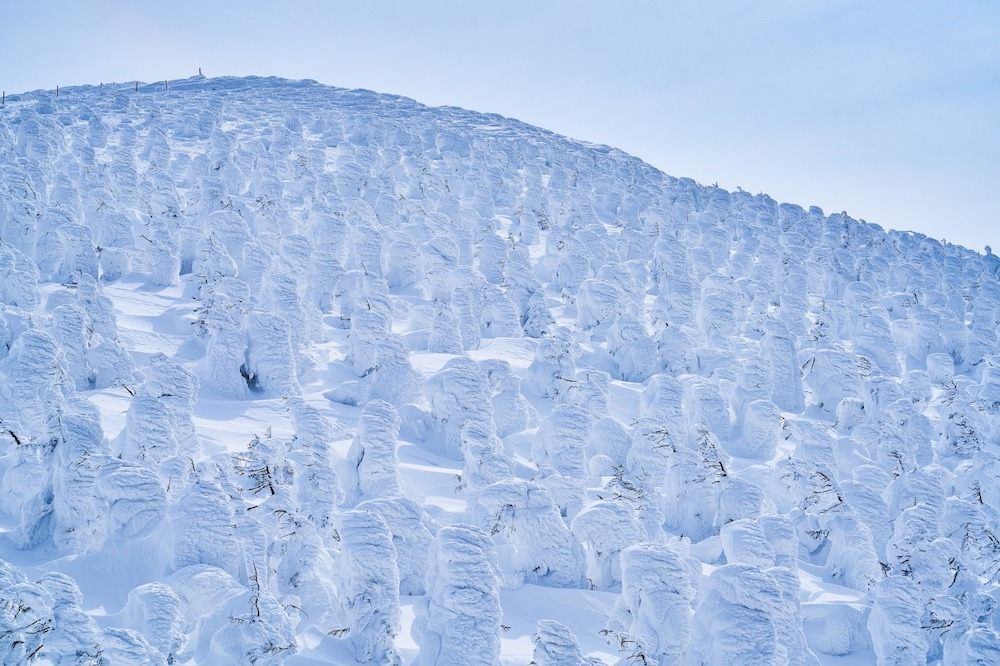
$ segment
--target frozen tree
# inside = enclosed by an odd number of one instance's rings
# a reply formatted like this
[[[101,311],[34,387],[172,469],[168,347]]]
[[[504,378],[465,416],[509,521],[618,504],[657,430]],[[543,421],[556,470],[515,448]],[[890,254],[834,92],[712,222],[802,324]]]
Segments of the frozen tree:
[[[722,663],[765,664],[779,663],[781,647],[778,643],[776,620],[781,611],[781,592],[776,581],[760,568],[743,564],[731,564],[713,570],[701,592],[700,602],[693,616],[689,658],[696,663]]]
[[[341,538],[341,553],[338,570],[338,591],[348,630],[348,638],[353,648],[356,661],[364,663],[400,664],[400,659],[392,642],[399,630],[399,573],[396,562],[397,557],[391,534],[384,521],[374,512],[355,510],[340,515],[337,528]]]
[[[880,663],[893,664],[926,664],[927,643],[924,633],[914,619],[922,615],[922,601],[917,588],[913,581],[904,576],[889,576],[878,583],[875,589],[874,601],[868,621],[868,628],[871,634],[875,655]]]
[[[185,641],[184,621],[180,608],[180,601],[171,588],[161,583],[148,583],[130,590],[123,614],[128,627],[141,633],[166,659],[168,663],[174,663]]]
[[[765,324],[765,335],[761,343],[761,354],[770,362],[771,372],[771,398],[779,409],[796,413],[801,412],[804,408],[801,377],[796,356],[795,341],[787,327],[779,321],[770,321]]]
[[[31,312],[38,303],[37,284],[39,276],[38,269],[33,261],[16,247],[4,240],[0,240],[0,303],[10,306],[18,307]]]
[[[102,644],[103,634],[94,619],[82,610],[83,595],[75,581],[64,574],[50,572],[41,577],[37,584],[51,595],[52,626],[51,631],[42,633],[45,643],[38,656],[50,659],[56,663],[79,663],[80,659],[100,659],[104,649]]]
[[[577,293],[577,325],[584,330],[596,329],[591,333],[604,334],[619,314],[622,294],[613,284],[603,280],[591,278],[582,282]]]
[[[159,353],[151,356],[149,370],[143,388],[167,407],[171,425],[181,450],[188,451],[195,447],[195,427],[192,414],[197,398],[199,384],[196,376],[177,360],[169,358],[165,354]]]
[[[630,506],[626,502],[610,500],[601,500],[586,507],[573,520],[571,526],[573,534],[584,547],[588,563],[588,576],[599,589],[613,588],[621,582],[621,574],[620,552],[630,545],[643,539],[644,534]]]
[[[135,394],[127,411],[125,428],[119,438],[118,450],[123,458],[149,465],[155,469],[160,462],[178,453],[179,445],[173,426],[172,414],[166,403],[157,395],[151,394],[144,385]]]
[[[271,395],[285,396],[296,393],[298,389],[295,354],[293,353],[291,330],[288,322],[280,316],[264,312],[254,312],[248,317],[246,330],[247,342],[246,359],[242,367],[251,389]]]
[[[499,664],[501,612],[495,550],[488,536],[475,528],[462,525],[452,525],[440,528],[433,543],[427,575],[427,600],[416,620],[414,630],[420,650],[417,662],[422,665],[440,665],[456,663]]]
[[[583,578],[584,562],[583,551],[562,519],[558,508],[545,488],[536,483],[517,480],[505,480],[486,486],[476,496],[475,512],[482,527],[498,540],[507,542],[513,547],[512,566],[517,580],[559,587],[579,586]]]
[[[583,656],[580,649],[575,635],[570,628],[557,621],[548,619],[540,619],[537,624],[535,634],[531,637],[534,644],[532,662],[538,666],[592,666],[601,663],[594,659],[589,659]]]
[[[509,364],[504,361],[483,361],[480,365],[489,383],[494,422],[498,436],[503,437],[522,431],[534,425],[537,421],[537,416],[534,408],[521,392],[521,381],[512,371]]]
[[[734,439],[728,446],[728,450],[734,455],[760,460],[768,460],[773,456],[781,425],[781,414],[775,405],[769,400],[756,400],[747,404],[740,430],[741,436]]]
[[[229,497],[215,481],[209,478],[200,478],[195,481],[171,508],[169,518],[173,528],[172,564],[176,570],[189,565],[205,564],[215,566],[234,575],[238,573],[241,558],[236,536],[232,505]]]
[[[744,518],[724,524],[720,530],[721,543],[728,563],[735,564],[747,564],[765,569],[775,564],[776,558],[774,550],[756,520],[752,518]]]
[[[395,408],[390,404],[380,400],[372,400],[367,403],[360,414],[358,430],[347,456],[349,477],[344,479],[349,493],[359,499],[401,496],[396,449],[399,432],[400,418]]]
[[[607,335],[608,350],[617,365],[619,378],[626,381],[641,382],[660,369],[655,365],[650,361],[657,358],[655,342],[650,338],[641,322],[631,315],[619,315],[610,328]]]
[[[43,587],[28,580],[20,570],[5,560],[0,559],[0,587],[3,591],[0,606],[0,656],[6,664],[27,663],[40,657],[47,641],[46,634],[53,629],[53,599]]]
[[[562,404],[555,407],[549,416],[540,425],[537,446],[533,446],[532,456],[538,465],[547,465],[562,475],[582,480],[586,475],[586,456],[588,448],[590,424],[589,414],[584,409],[572,405]]]
[[[621,649],[628,655],[624,660],[658,664],[679,663],[685,658],[690,638],[690,624],[691,608],[697,589],[691,584],[689,567],[669,545],[643,542],[632,545],[621,552],[622,586],[621,593],[607,627]]]
[[[533,389],[545,397],[557,397],[565,394],[575,381],[576,368],[574,354],[575,346],[569,337],[568,332],[563,329],[549,337],[542,338],[536,348],[534,359],[528,370],[529,382]]]
[[[400,583],[400,594],[414,595],[423,594],[425,590],[425,576],[429,563],[429,553],[436,526],[426,513],[410,498],[387,498],[383,497],[365,501],[357,505],[357,510],[373,512],[383,520],[391,532],[393,545],[396,549]]]
[[[428,339],[428,351],[438,353],[461,354],[463,350],[462,340],[458,328],[458,321],[449,303],[435,300],[432,326]]]

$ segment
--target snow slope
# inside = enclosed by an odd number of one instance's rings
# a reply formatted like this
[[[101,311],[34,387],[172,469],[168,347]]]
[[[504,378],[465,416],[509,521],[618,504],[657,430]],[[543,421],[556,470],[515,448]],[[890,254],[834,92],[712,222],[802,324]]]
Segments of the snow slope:
[[[516,121],[367,92],[275,79],[196,78],[163,85],[81,87],[7,97],[0,123],[0,664],[149,664],[837,664],[1000,663],[1000,342],[1000,259],[916,235],[671,177],[617,150],[574,141]]]

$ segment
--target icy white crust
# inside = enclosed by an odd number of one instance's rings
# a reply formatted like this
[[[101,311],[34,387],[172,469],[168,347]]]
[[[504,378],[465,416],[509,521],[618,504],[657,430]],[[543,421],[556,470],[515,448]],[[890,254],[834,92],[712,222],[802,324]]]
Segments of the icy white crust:
[[[97,664],[591,664],[1000,664],[1000,342],[1000,259],[916,235],[668,176],[615,149],[576,142],[516,121],[389,96],[275,79],[194,79],[164,85],[108,85],[8,96],[0,112],[0,663]]]

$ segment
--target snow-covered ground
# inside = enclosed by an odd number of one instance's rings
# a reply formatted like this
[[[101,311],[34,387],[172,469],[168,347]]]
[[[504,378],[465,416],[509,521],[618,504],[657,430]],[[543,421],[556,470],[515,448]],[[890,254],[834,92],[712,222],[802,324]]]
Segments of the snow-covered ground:
[[[351,664],[925,664],[1000,663],[1000,260],[921,236],[670,177],[615,149],[576,142],[513,120],[451,108],[428,108],[404,98],[275,79],[194,78],[169,85],[81,87],[7,97],[0,120],[0,664]]]

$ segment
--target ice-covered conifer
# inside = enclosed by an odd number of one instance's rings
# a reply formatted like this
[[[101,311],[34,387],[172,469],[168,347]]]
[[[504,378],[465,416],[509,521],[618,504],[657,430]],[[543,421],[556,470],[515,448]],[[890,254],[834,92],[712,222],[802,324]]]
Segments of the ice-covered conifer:
[[[328,313],[333,309],[334,297],[338,283],[344,273],[343,267],[336,253],[328,249],[320,248],[312,254],[312,263],[310,275],[306,282],[308,299],[323,313]]]
[[[828,534],[829,551],[827,564],[830,568],[832,578],[839,581],[845,586],[864,591],[881,579],[882,571],[871,533],[866,524],[850,512],[839,512],[829,520],[820,520]]]
[[[590,430],[590,414],[582,408],[567,404],[560,404],[555,407],[552,412],[541,424],[538,438],[531,454],[537,464],[549,466],[562,475],[578,479],[586,478],[586,464]]]
[[[624,469],[623,481],[627,481],[632,486],[624,488],[635,498],[647,492],[654,497],[658,489],[662,488],[667,470],[672,456],[683,443],[675,428],[665,423],[649,418],[641,418],[634,425],[631,438],[631,444],[627,452]]]
[[[696,311],[696,320],[703,334],[710,343],[720,343],[732,336],[738,323],[736,316],[738,293],[733,285],[732,280],[717,274],[713,274],[706,277],[702,282],[701,289],[701,296]]]
[[[909,664],[926,664],[927,641],[924,633],[913,619],[922,616],[922,600],[914,582],[905,576],[899,575],[892,575],[880,581],[875,588],[874,601],[868,621],[868,625],[876,658],[882,663]]]
[[[389,337],[388,323],[384,316],[374,311],[361,310],[353,313],[350,323],[349,348],[349,359],[356,375],[363,377],[367,376],[376,370],[381,359],[382,351],[381,347]]]
[[[141,663],[153,666],[166,666],[168,662],[165,656],[145,639],[143,635],[131,629],[113,627],[104,630],[101,639],[101,656],[111,663]]]
[[[862,371],[867,365],[864,361],[841,349],[831,348],[811,352],[804,365],[804,382],[809,388],[812,395],[812,403],[833,415],[840,400],[846,397],[861,397]]]
[[[461,435],[463,426],[469,421],[475,421],[481,424],[492,424],[492,408],[487,390],[487,381],[477,364],[469,359],[460,357],[450,361],[437,373],[428,380],[423,388],[424,393],[431,403],[431,413],[442,429],[446,450],[453,455],[461,452]]]
[[[78,305],[74,303],[65,303],[56,307],[52,311],[52,335],[61,347],[67,370],[77,390],[85,390],[90,388],[90,382],[91,372],[86,359],[87,343],[85,339],[86,317],[84,310]]]
[[[476,420],[468,420],[462,425],[459,437],[461,450],[465,461],[461,478],[463,484],[476,488],[510,477],[513,471],[513,464],[503,451],[502,443],[496,435],[492,422],[486,423]]]
[[[651,339],[641,322],[634,315],[620,314],[608,330],[607,337],[608,351],[616,363],[619,378],[625,381],[642,382],[661,369],[656,364],[657,350],[655,342]]]
[[[105,515],[108,522],[108,530],[110,534],[118,533],[126,537],[134,537],[147,534],[159,527],[167,512],[165,491],[157,474],[143,467],[119,459],[107,457],[102,460],[95,483],[96,491],[106,505]]]
[[[665,527],[674,532],[698,541],[710,535],[715,529],[721,483],[728,477],[728,459],[714,435],[705,428],[696,428],[689,435],[689,447],[679,447],[670,458],[661,496],[661,507],[665,520]]]
[[[588,576],[599,589],[613,588],[621,582],[621,567],[619,556],[622,550],[643,539],[644,533],[628,503],[620,500],[600,500],[585,507],[572,521],[571,528],[574,535],[584,546],[588,564]]]
[[[50,659],[55,663],[79,663],[80,659],[99,659],[103,648],[101,644],[102,632],[93,618],[82,610],[83,595],[74,580],[64,574],[49,572],[40,578],[38,583],[51,597],[52,624],[49,631],[43,632],[44,646],[38,656]]]
[[[781,654],[783,646],[778,645],[776,621],[782,606],[781,592],[775,580],[760,568],[743,564],[730,564],[714,570],[702,588],[700,602],[693,617],[689,657],[696,663],[722,663],[765,664],[782,663]]]
[[[170,408],[158,396],[151,394],[144,385],[137,391],[130,404],[126,417],[126,423],[117,445],[119,453],[124,459],[137,462],[155,470],[160,462],[177,454],[180,447],[173,426]]]
[[[142,237],[140,247],[143,251],[150,282],[154,285],[161,286],[167,286],[171,284],[181,271],[181,261],[177,242],[162,225],[149,225]]]
[[[714,383],[699,377],[687,376],[682,383],[684,390],[682,404],[685,417],[692,430],[696,430],[699,426],[712,432],[723,446],[728,446],[731,438],[731,421],[728,404]]]
[[[4,603],[0,604],[0,659],[8,664],[27,663],[39,657],[49,638],[45,635],[53,629],[53,600],[50,594],[41,586],[28,580],[22,571],[6,560],[0,559],[0,587],[3,591],[2,599]]]
[[[16,247],[0,238],[0,303],[10,306],[18,307],[28,311],[33,311],[38,302],[37,283],[39,277],[38,270],[34,262]]]
[[[141,633],[166,659],[169,664],[176,660],[185,640],[184,621],[180,608],[180,600],[170,587],[161,583],[148,583],[134,588],[130,591],[123,611],[125,623],[131,628]]]
[[[683,423],[682,409],[683,393],[683,387],[677,379],[664,373],[660,373],[653,376],[646,385],[641,394],[639,410],[640,416],[649,418],[672,425],[679,425]]]
[[[534,359],[527,371],[532,388],[546,398],[564,395],[575,381],[575,353],[578,349],[565,329],[560,329],[550,337],[542,338],[537,345]]]
[[[326,530],[331,527],[333,506],[343,500],[343,492],[340,482],[332,466],[330,444],[338,433],[331,422],[316,408],[299,397],[291,397],[287,402],[295,429],[295,435],[290,445],[288,457],[296,466],[297,479],[295,484],[300,510],[311,520],[318,530]]]
[[[756,400],[747,405],[739,431],[740,435],[734,439],[728,446],[728,450],[734,455],[759,460],[769,460],[773,455],[781,427],[781,414],[775,405],[769,400]]]
[[[176,504],[172,505],[168,515],[173,535],[173,547],[171,553],[171,561],[174,568],[178,569],[191,565],[213,565],[235,576],[239,573],[241,557],[235,531],[232,504],[229,497],[216,482],[208,478],[200,478],[195,480]]]
[[[157,353],[152,356],[144,387],[150,394],[166,405],[170,416],[170,420],[180,448],[186,452],[195,446],[195,428],[192,415],[198,392],[198,378],[177,360],[172,359],[161,353]]]
[[[808,645],[802,627],[802,616],[799,598],[799,579],[796,571],[786,566],[769,567],[766,572],[776,583],[782,601],[774,616],[776,639],[782,658],[782,663],[786,663],[790,666],[818,666],[820,662]]]
[[[762,568],[774,566],[775,562],[775,555],[774,550],[756,520],[752,518],[743,518],[723,525],[720,530],[721,543],[728,563],[733,564],[746,564]]]
[[[414,631],[420,650],[417,661],[421,666],[470,663],[494,666],[499,663],[501,612],[495,550],[488,536],[476,528],[462,525],[449,525],[439,530],[433,542],[427,576],[427,600],[414,625]]]
[[[296,355],[293,349],[290,323],[280,316],[269,312],[254,311],[248,317],[246,326],[247,348],[243,372],[248,378],[248,385],[253,390],[262,392],[268,395],[277,395],[286,396],[298,392]]]
[[[347,637],[352,645],[356,661],[363,663],[400,664],[400,659],[392,642],[400,628],[399,593],[399,574],[396,562],[397,556],[389,529],[379,515],[369,511],[353,510],[342,514],[338,521],[338,529],[341,539],[341,553],[338,570],[338,594],[349,632]]]
[[[425,576],[429,563],[429,553],[436,525],[414,501],[406,497],[392,498],[384,497],[365,501],[357,505],[357,510],[373,512],[383,520],[391,532],[393,544],[396,550],[399,575],[400,594],[415,595],[423,594],[425,590]]]
[[[86,350],[87,364],[90,370],[87,388],[96,389],[125,386],[133,381],[135,377],[132,357],[120,341],[96,336],[90,340],[90,345]]]
[[[207,338],[206,353],[199,365],[198,375],[202,385],[227,397],[237,399],[246,397],[252,380],[245,366],[247,345],[244,324],[245,315],[249,309],[250,294],[246,284],[238,280],[226,278],[215,284],[209,297],[204,300],[199,312],[198,333]]]
[[[525,335],[534,338],[542,338],[556,322],[546,304],[544,294],[536,290],[529,295],[523,309],[521,317],[521,324]]]
[[[263,277],[260,303],[269,313],[282,319],[287,323],[292,350],[297,354],[313,335],[314,323],[312,316],[314,312],[303,307],[296,278],[291,272],[270,272]],[[308,261],[304,259],[300,262],[305,265]]]
[[[504,437],[524,430],[534,425],[537,421],[537,415],[534,408],[521,392],[520,378],[513,374],[507,361],[489,360],[481,363],[481,369],[490,385],[491,401],[495,426],[498,437]]]
[[[393,497],[401,495],[396,449],[400,423],[399,415],[393,405],[381,400],[371,400],[362,408],[357,432],[347,456],[347,469],[350,477],[345,478],[348,494],[356,500],[384,497]]]
[[[595,421],[591,429],[591,440],[593,447],[593,452],[599,455],[607,456],[614,465],[624,465],[626,457],[632,444],[631,435],[620,422],[610,417],[604,417]]]
[[[765,324],[765,335],[761,343],[761,353],[769,362],[771,370],[771,399],[779,409],[796,413],[801,412],[804,408],[801,376],[796,356],[795,339],[784,324],[778,321],[770,321]]]
[[[428,351],[438,353],[459,354],[463,352],[462,339],[458,329],[458,321],[449,303],[442,301],[434,301],[434,312],[431,330],[428,337]]]
[[[408,239],[403,238],[390,243],[384,248],[382,261],[383,267],[383,272],[387,285],[392,289],[400,289],[410,293],[421,293],[423,282],[423,271],[420,262],[419,251],[416,245]]]
[[[473,274],[471,270],[465,269],[457,269],[450,279],[458,286],[453,287],[450,297],[450,303],[456,318],[463,349],[472,350],[479,348],[481,332],[480,318],[482,307],[478,282],[482,281],[481,276]]]
[[[392,308],[389,300],[388,289],[385,281],[368,274],[361,270],[355,269],[345,271],[338,281],[334,293],[334,297],[339,305],[340,317],[343,321],[349,323],[356,312],[371,312],[386,317],[390,317]]]
[[[510,544],[513,549],[511,566],[516,580],[558,587],[576,587],[582,582],[584,570],[583,551],[562,519],[558,508],[545,488],[536,483],[510,479],[498,482],[485,487],[476,494],[475,511],[481,526],[497,539]]]
[[[484,338],[507,337],[520,337],[523,333],[517,308],[511,300],[501,288],[492,284],[487,284],[482,287],[480,294],[481,303],[480,318],[480,336]]]
[[[668,545],[642,541],[621,551],[622,589],[608,626],[626,652],[625,661],[646,661],[650,663],[677,663],[684,659],[690,638],[691,604],[695,598],[696,588],[691,584],[689,568],[678,554]]]
[[[621,308],[622,293],[612,284],[604,280],[589,278],[581,283],[576,299],[577,319],[577,326],[594,334],[603,335],[619,315]]]
[[[575,635],[570,628],[559,622],[548,619],[540,619],[537,624],[535,634],[531,637],[534,644],[532,662],[538,666],[593,666],[601,662],[583,657]]]
[[[660,366],[666,372],[676,376],[694,371],[695,362],[692,350],[693,346],[690,336],[678,326],[665,324],[659,332],[654,334],[658,352]]]

